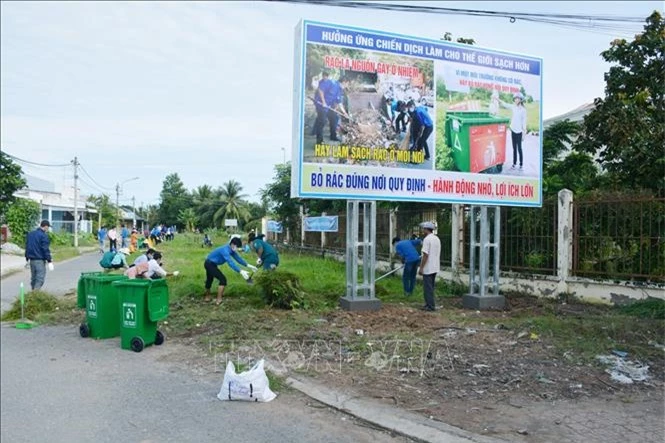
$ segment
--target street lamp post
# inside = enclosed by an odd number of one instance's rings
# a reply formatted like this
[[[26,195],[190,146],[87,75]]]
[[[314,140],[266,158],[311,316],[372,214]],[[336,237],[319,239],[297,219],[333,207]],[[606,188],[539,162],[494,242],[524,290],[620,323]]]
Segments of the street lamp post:
[[[116,226],[120,218],[119,196],[122,190],[122,187],[125,183],[139,179],[139,177],[134,177],[121,182],[116,184],[116,210],[117,214],[116,219]]]

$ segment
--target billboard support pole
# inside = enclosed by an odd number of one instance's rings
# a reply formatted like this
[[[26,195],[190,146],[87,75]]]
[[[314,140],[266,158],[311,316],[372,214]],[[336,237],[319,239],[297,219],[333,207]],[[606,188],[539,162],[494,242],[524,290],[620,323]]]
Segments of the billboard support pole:
[[[346,295],[340,299],[340,306],[346,311],[375,311],[381,309],[381,302],[375,296],[376,235],[376,201],[347,200],[346,263]],[[362,220],[362,238],[360,229]]]
[[[493,309],[502,309],[505,305],[505,297],[499,294],[500,252],[500,206],[495,206],[490,207],[484,206],[470,206],[470,235],[469,294],[463,297],[463,308],[480,310]]]

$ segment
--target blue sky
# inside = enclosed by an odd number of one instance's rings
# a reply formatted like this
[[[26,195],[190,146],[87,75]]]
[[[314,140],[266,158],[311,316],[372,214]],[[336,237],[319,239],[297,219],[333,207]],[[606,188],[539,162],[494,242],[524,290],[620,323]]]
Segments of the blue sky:
[[[124,185],[122,200],[126,202],[135,195],[137,203],[157,203],[165,175],[177,171],[188,189],[204,184],[218,186],[231,179],[239,181],[251,200],[258,201],[258,191],[272,179],[275,164],[282,162],[284,147],[287,159],[291,156],[294,27],[300,19],[324,21],[437,39],[447,30],[457,36],[473,37],[480,46],[543,57],[544,61],[543,117],[552,117],[589,102],[603,94],[603,75],[608,66],[598,56],[615,36],[597,32],[586,32],[533,23],[500,19],[359,10],[319,6],[252,2],[80,2],[1,2],[1,59],[0,140],[4,151],[29,161],[63,164],[77,156],[94,180],[83,176],[81,192],[98,194],[113,188],[117,183],[139,175],[140,179]],[[438,6],[530,12],[609,14],[647,17],[653,9],[662,9],[663,2],[432,2]],[[49,177],[59,186],[71,186],[72,168],[25,168],[27,172]]]

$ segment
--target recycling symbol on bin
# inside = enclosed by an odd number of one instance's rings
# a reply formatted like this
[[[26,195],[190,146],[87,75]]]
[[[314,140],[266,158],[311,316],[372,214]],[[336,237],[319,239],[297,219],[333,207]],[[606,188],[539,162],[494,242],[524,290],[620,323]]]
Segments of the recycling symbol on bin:
[[[128,307],[126,312],[125,317],[128,320],[134,320],[134,316],[135,316],[133,309]]]
[[[459,151],[463,150],[462,149],[458,134],[455,134],[455,136],[453,144],[453,149],[455,149]]]
[[[90,299],[89,304],[89,311],[96,311],[96,305],[94,299]]]

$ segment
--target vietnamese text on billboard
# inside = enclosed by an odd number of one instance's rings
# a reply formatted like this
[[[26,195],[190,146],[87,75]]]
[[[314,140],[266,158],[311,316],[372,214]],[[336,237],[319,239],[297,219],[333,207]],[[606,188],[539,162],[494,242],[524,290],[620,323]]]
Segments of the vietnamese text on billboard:
[[[304,21],[298,27],[296,47],[297,54],[294,135],[294,173],[292,177],[292,195],[301,197],[468,203],[532,206],[541,206],[542,186],[542,59],[470,46],[321,23]]]

